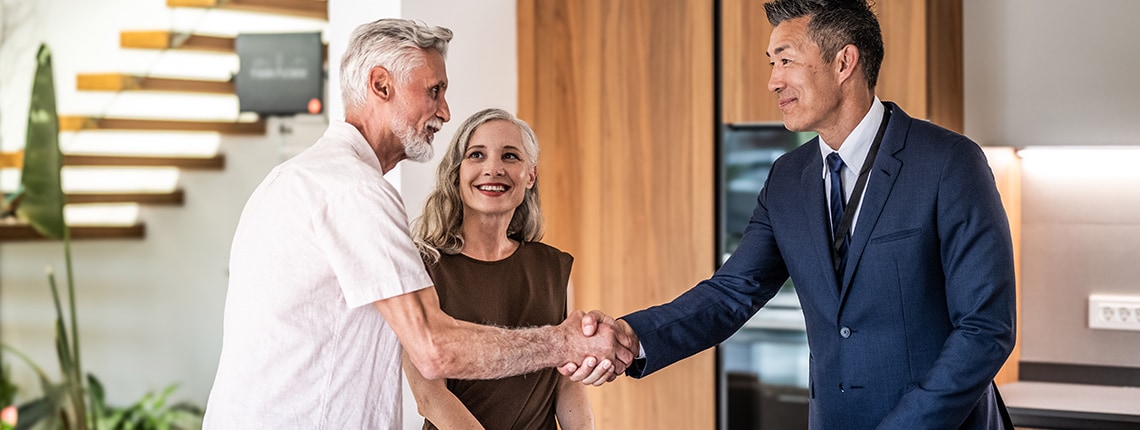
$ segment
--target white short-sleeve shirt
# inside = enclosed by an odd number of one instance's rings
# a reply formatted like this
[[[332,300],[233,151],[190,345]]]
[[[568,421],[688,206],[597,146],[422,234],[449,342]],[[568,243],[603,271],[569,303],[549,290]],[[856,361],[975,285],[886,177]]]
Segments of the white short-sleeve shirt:
[[[206,409],[205,428],[213,429],[396,429],[401,423],[401,348],[398,338],[371,303],[432,285],[410,236],[404,205],[397,191],[384,178],[376,155],[355,127],[337,120],[311,148],[275,168],[252,194],[242,213],[232,244],[221,359]]]

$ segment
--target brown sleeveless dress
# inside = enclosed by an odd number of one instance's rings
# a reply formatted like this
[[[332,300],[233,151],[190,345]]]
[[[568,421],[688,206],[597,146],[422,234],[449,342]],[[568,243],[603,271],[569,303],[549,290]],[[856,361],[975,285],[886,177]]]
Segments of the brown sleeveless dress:
[[[555,248],[539,242],[523,242],[512,255],[500,261],[488,262],[476,260],[461,254],[442,255],[439,263],[427,267],[438,293],[442,309],[454,318],[480,324],[514,328],[558,324],[564,320],[567,313],[567,288],[573,257]],[[527,430],[543,429],[556,430],[555,403],[556,389],[562,376],[554,369],[545,369],[533,373],[496,380],[447,380],[446,385],[488,430],[512,429]],[[425,420],[423,429],[437,429],[430,421]]]

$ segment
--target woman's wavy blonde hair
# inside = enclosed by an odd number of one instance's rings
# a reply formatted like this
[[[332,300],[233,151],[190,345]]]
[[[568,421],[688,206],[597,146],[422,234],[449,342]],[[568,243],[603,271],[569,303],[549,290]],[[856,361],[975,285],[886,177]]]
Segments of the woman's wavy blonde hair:
[[[437,169],[435,188],[427,197],[422,215],[413,222],[412,227],[414,240],[424,261],[429,264],[438,262],[441,254],[458,254],[465,244],[461,232],[463,220],[463,204],[459,187],[459,169],[474,131],[487,122],[500,120],[509,122],[518,127],[522,138],[524,160],[530,168],[537,166],[539,151],[537,139],[532,129],[524,122],[505,110],[494,108],[488,108],[473,114],[460,125]],[[525,191],[523,201],[515,210],[507,231],[508,238],[520,241],[537,241],[542,238],[544,226],[540,205],[537,177],[534,186]]]

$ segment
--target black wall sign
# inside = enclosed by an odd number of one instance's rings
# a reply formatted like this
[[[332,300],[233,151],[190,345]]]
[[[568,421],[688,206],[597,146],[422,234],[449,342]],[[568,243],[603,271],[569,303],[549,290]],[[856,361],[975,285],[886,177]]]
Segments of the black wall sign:
[[[323,113],[323,63],[322,56],[323,46],[319,32],[308,33],[241,34],[236,37],[235,45],[240,61],[240,69],[235,80],[235,85],[241,112],[253,112],[263,115],[290,115],[298,113]]]

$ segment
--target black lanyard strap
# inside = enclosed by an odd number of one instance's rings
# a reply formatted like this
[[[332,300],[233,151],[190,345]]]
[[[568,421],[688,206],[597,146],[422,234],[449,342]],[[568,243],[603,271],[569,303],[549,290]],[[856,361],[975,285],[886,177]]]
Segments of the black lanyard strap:
[[[854,220],[854,216],[858,206],[873,164],[885,133],[891,112],[889,108],[885,108],[882,121],[862,166],[853,191],[847,202],[840,226],[833,238],[832,251],[834,270],[838,271],[842,260],[839,255],[841,249],[850,234],[850,229]]]

